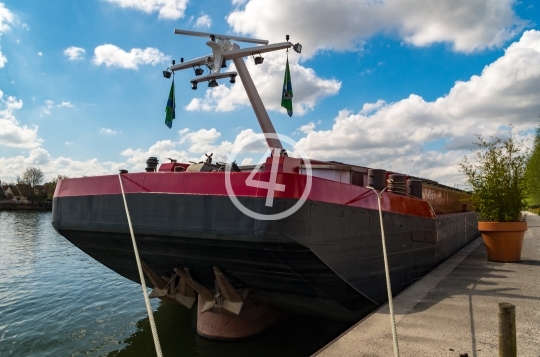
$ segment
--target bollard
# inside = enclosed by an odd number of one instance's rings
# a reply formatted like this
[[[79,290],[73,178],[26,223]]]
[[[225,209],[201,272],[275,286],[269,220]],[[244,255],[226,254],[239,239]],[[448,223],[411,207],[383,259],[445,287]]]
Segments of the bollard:
[[[504,303],[499,303],[499,357],[517,357],[516,334],[515,311],[515,306],[509,303]]]

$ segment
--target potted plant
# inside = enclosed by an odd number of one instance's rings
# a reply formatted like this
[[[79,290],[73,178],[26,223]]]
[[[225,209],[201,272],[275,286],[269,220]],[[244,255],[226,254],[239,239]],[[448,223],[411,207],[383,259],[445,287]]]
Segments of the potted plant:
[[[488,141],[478,134],[477,148],[474,152],[474,161],[472,163],[466,156],[460,164],[461,170],[465,175],[468,184],[472,190],[472,202],[478,214],[478,228],[481,233],[488,255],[488,260],[503,262],[516,262],[521,260],[521,253],[525,231],[527,230],[527,224],[521,212],[526,209],[527,188],[526,177],[527,151],[523,140],[518,138],[513,132],[513,126],[511,126],[509,137],[505,139],[497,137],[491,137]]]

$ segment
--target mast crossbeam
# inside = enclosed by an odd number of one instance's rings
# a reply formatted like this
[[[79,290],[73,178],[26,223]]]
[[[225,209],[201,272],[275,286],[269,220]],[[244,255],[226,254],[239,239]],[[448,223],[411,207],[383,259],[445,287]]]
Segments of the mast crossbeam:
[[[235,83],[235,77],[238,75],[241,79],[262,131],[265,134],[267,143],[270,149],[276,148],[283,149],[281,142],[277,137],[276,132],[265,108],[263,103],[244,62],[242,57],[259,55],[254,63],[261,64],[262,60],[261,54],[265,53],[289,48],[297,46],[288,41],[287,35],[287,42],[278,43],[269,45],[267,40],[256,39],[212,33],[175,29],[174,34],[211,38],[206,43],[212,50],[212,54],[181,63],[172,65],[169,70],[173,72],[204,65],[210,70],[209,74],[202,76],[198,76],[204,72],[197,69],[195,78],[191,79],[192,89],[197,89],[197,83],[208,81],[210,87],[214,87],[218,85],[216,80],[229,77],[231,83]],[[230,71],[221,73],[221,70],[227,60],[232,60],[235,64],[236,68],[238,72]],[[259,44],[261,46],[255,46],[242,49],[237,43],[231,43],[231,40],[235,41]],[[284,149],[279,151],[283,153]]]

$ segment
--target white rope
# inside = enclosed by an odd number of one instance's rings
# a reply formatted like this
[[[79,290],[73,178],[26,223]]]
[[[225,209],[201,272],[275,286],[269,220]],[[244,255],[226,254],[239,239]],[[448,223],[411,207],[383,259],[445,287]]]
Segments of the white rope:
[[[155,323],[153,316],[152,310],[148,296],[144,277],[137,247],[131,221],[124,190],[122,180],[121,174],[119,174],[119,180],[121,189],[130,231],[135,254],[139,275],[144,298],[149,319],[154,342],[157,356],[162,357],[163,355],[162,353]]]
[[[385,236],[383,224],[381,204],[380,202],[382,194],[386,189],[386,187],[378,194],[376,190],[370,186],[366,186],[374,191],[377,198],[379,212],[382,240],[383,254],[385,267],[386,281],[387,286],[388,300],[390,312],[392,332],[394,352],[394,357],[399,357],[399,351],[396,326],[393,306],[393,302],[391,286],[389,270],[387,254],[385,240]]]

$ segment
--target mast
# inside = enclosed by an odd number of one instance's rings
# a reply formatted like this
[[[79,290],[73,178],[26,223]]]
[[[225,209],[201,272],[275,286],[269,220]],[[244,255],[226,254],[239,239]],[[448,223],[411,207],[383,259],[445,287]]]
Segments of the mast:
[[[263,59],[260,53],[264,53],[293,47],[299,54],[301,50],[301,45],[285,42],[269,45],[267,40],[254,39],[241,37],[175,29],[174,33],[177,34],[211,38],[206,43],[212,50],[212,54],[194,59],[189,61],[174,65],[169,68],[172,72],[189,68],[194,68],[196,77],[190,80],[192,85],[192,89],[196,90],[199,83],[208,81],[210,87],[214,87],[218,86],[217,80],[229,77],[230,83],[235,83],[236,76],[239,75],[241,79],[248,98],[254,111],[262,131],[265,135],[266,141],[270,149],[277,148],[282,152],[283,147],[276,133],[275,129],[257,90],[250,74],[243,60],[243,57],[258,55],[255,59],[255,64],[263,64]],[[222,73],[220,68],[225,68],[226,60],[233,60],[238,72],[231,71]],[[230,40],[259,44],[261,45],[243,49],[236,43],[231,43]],[[210,70],[209,74],[202,76],[203,71],[199,66],[204,65]],[[164,76],[170,76],[170,72],[164,70]]]
[[[233,61],[244,86],[245,90],[256,116],[262,131],[265,134],[275,134],[270,136],[266,135],[265,136],[269,148],[275,148],[284,149],[277,135],[272,122],[266,110],[245,63],[244,62],[242,57],[233,59]],[[238,47],[240,46],[234,44]]]

